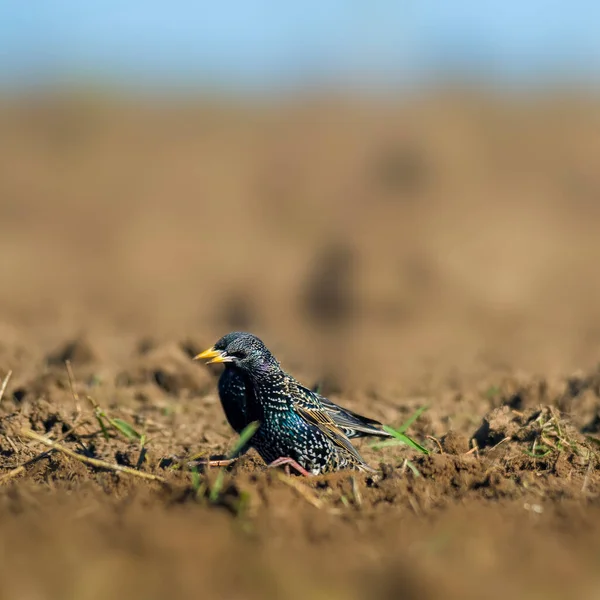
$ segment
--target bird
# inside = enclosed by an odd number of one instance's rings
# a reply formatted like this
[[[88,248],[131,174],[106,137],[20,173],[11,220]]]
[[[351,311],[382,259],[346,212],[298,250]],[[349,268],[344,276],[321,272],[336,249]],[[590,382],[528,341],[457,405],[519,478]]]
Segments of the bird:
[[[340,406],[318,393],[300,384],[294,377],[283,370],[279,362],[260,339],[251,333],[233,332],[222,337],[210,348],[195,356],[193,360],[208,360],[207,364],[216,363],[225,365],[218,383],[219,396],[227,419],[231,427],[239,434],[250,422],[259,421],[259,426],[244,450],[253,446],[269,467],[291,467],[304,476],[316,475],[346,469],[374,472],[351,443],[351,439],[366,436],[391,437],[381,423]]]

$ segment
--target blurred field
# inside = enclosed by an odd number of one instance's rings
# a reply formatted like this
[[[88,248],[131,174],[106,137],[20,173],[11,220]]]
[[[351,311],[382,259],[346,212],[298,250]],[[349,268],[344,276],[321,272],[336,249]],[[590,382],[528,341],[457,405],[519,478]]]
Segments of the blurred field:
[[[170,488],[90,468],[54,452],[0,486],[0,589],[6,597],[39,598],[172,597],[410,598],[457,597],[585,597],[597,592],[600,582],[599,471],[594,436],[600,437],[600,284],[598,279],[600,199],[600,100],[589,95],[497,96],[449,89],[432,95],[383,102],[318,97],[285,104],[164,103],[61,96],[3,103],[0,113],[0,378],[13,371],[0,406],[0,477],[45,449],[18,435],[24,425],[57,440],[77,419],[87,422],[63,443],[102,459],[135,466],[140,448],[120,438],[103,440],[84,397],[88,393],[113,414],[149,432],[148,456],[142,468],[168,478]],[[249,455],[228,476],[219,507],[195,498],[189,473],[171,472],[160,459],[199,452],[224,453],[234,440],[218,403],[214,376],[189,357],[234,328],[259,334],[292,373],[309,386],[319,381],[335,401],[397,426],[422,405],[430,407],[409,431],[434,453],[424,457],[402,447],[377,450],[360,445],[371,464],[384,464],[380,482],[344,474],[304,484],[318,508]],[[72,397],[62,361],[72,360],[80,403]],[[236,502],[242,495],[250,500],[242,515]],[[405,467],[408,456],[422,476]]]

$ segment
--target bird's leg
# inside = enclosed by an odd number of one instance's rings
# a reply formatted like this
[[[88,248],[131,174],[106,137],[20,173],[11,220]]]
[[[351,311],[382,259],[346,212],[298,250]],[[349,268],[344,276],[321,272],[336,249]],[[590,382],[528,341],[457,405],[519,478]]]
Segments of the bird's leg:
[[[202,465],[208,467],[227,467],[234,463],[238,459],[237,458],[223,459],[209,459],[205,460],[195,461],[188,463],[189,466]]]
[[[229,466],[235,462],[236,460],[237,462],[237,457],[235,458],[226,459],[212,460],[208,460],[206,464],[210,467],[225,467]]]
[[[281,457],[268,464],[268,468],[272,468],[280,466],[286,466],[286,473],[289,474],[289,467],[294,468],[297,472],[306,477],[310,477],[312,475],[293,459],[289,457]]]

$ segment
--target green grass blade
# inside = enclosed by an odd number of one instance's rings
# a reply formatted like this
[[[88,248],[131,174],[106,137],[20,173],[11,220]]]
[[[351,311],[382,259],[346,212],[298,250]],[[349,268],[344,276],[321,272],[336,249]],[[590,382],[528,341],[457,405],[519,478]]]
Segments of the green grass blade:
[[[258,421],[253,421],[245,427],[231,452],[229,453],[228,458],[235,458],[238,454],[247,444],[252,437],[256,432],[260,424]]]
[[[383,425],[383,430],[390,434],[394,439],[374,443],[369,446],[375,449],[380,449],[385,447],[403,444],[408,446],[424,454],[429,454],[429,451],[411,438],[405,433],[408,429],[419,417],[422,413],[428,410],[428,406],[423,406],[416,410],[401,426],[396,429],[386,425]]]
[[[200,485],[200,476],[198,470],[196,466],[191,467],[191,481],[192,487],[196,493],[199,489]]]
[[[544,445],[539,444],[534,446],[532,451],[526,450],[522,450],[525,454],[533,458],[538,459],[543,458],[552,453],[552,449]]]
[[[103,436],[107,441],[109,440],[109,436],[107,428],[106,428],[102,414],[100,411],[95,411],[94,415],[97,421],[102,432]]]
[[[421,477],[421,474],[415,465],[410,460],[406,459],[405,464],[406,462],[406,466],[410,468],[413,473],[414,477]]]
[[[241,491],[239,495],[238,499],[234,506],[235,506],[236,517],[242,517],[244,513],[246,513],[251,503],[251,494],[246,491]]]
[[[419,408],[398,428],[395,431],[399,433],[404,434],[408,429],[424,412],[428,410],[429,406],[423,406]],[[387,432],[392,433],[392,430]]]
[[[400,445],[404,445],[404,441],[403,441],[396,438],[392,439],[388,439],[383,441],[373,442],[369,444],[369,447],[378,450],[388,447],[391,447]]]
[[[408,446],[424,454],[429,454],[429,451],[424,447],[406,435],[384,425],[384,430],[388,431],[394,438],[393,440],[387,440],[380,442],[375,442],[369,446],[375,449],[380,449],[385,447],[403,444]]]
[[[110,424],[119,432],[128,439],[137,441],[141,439],[142,436],[129,424],[125,421],[121,419],[117,418],[109,419]]]
[[[217,476],[213,485],[211,488],[209,496],[209,502],[213,503],[217,502],[220,496],[221,491],[223,487],[225,473],[224,469],[220,469],[217,474]]]

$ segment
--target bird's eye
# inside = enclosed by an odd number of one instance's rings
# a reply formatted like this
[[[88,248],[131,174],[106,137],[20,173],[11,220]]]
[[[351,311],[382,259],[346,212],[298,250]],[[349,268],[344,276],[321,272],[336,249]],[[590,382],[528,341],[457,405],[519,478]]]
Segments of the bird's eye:
[[[245,356],[242,352],[238,351],[235,351],[231,352],[227,352],[228,355],[235,358],[240,359],[246,358],[245,357]]]

